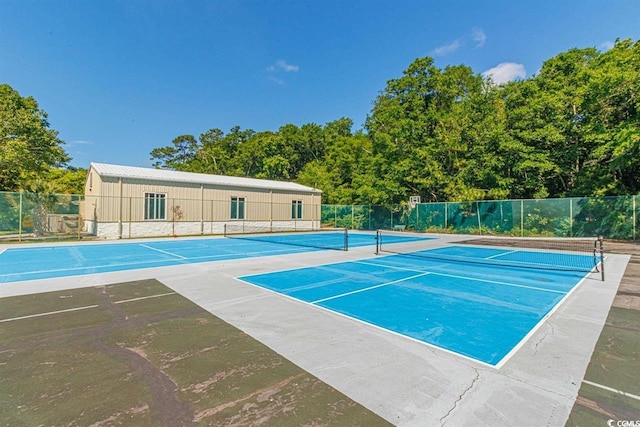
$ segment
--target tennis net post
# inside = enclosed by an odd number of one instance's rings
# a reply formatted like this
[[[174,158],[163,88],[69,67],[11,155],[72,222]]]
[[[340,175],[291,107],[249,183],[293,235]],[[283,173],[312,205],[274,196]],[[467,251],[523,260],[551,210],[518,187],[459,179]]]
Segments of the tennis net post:
[[[604,258],[605,260],[604,253],[604,238],[603,236],[599,236],[595,244],[593,245],[595,246],[594,251],[594,264],[597,265],[597,257],[596,252],[599,248],[600,262],[600,266],[601,280],[605,282],[605,275]]]

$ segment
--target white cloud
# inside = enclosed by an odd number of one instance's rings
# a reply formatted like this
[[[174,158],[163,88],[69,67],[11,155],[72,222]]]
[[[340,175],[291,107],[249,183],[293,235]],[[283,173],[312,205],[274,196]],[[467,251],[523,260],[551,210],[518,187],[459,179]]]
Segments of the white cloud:
[[[442,56],[453,53],[454,52],[461,46],[461,42],[458,40],[455,41],[447,45],[440,46],[434,49],[434,55],[438,56]]]
[[[290,64],[283,60],[278,60],[274,64],[267,67],[266,70],[268,72],[275,72],[279,70],[281,70],[285,72],[298,72],[300,68],[299,66]]]
[[[299,70],[299,66],[286,63],[286,61],[282,60],[280,60],[276,62],[276,66],[278,66],[278,67],[286,72],[298,72]]]
[[[281,73],[297,72],[301,69],[299,66],[287,63],[285,60],[277,60],[275,63],[269,66],[265,69],[268,74],[267,80],[273,83],[283,86],[285,85],[285,81],[281,78],[275,77],[283,75]]]
[[[526,72],[524,65],[521,64],[505,62],[497,65],[497,66],[489,69],[482,73],[483,76],[488,77],[492,79],[494,83],[499,84],[503,84],[516,79],[521,78],[525,78]]]
[[[471,37],[474,42],[475,42],[477,47],[482,47],[485,43],[487,38],[484,32],[481,28],[475,28],[472,30]]]
[[[464,36],[448,44],[437,47],[433,50],[433,56],[444,56],[455,52],[462,47],[469,43],[471,39],[477,48],[483,47],[487,39],[487,36],[481,28],[475,27],[477,28],[473,28],[470,35]]]

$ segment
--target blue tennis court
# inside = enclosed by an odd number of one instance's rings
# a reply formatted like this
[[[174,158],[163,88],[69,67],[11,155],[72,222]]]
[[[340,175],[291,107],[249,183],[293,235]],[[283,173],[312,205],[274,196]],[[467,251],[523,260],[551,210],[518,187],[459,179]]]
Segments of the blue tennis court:
[[[442,249],[470,258],[468,263],[399,255],[381,256],[364,260],[240,277],[244,281],[310,304],[322,307],[396,333],[496,367],[501,366],[526,338],[583,279],[588,272],[548,270],[486,264],[472,262],[474,258],[497,257],[497,250],[510,258],[522,260],[539,258],[538,251],[450,246]],[[553,258],[553,254],[547,254],[546,259]],[[562,258],[565,254],[555,254]]]
[[[297,233],[293,235],[272,235],[231,238],[187,239],[159,240],[140,242],[89,244],[39,246],[35,247],[25,246],[10,247],[0,253],[0,283],[120,271],[197,263],[320,251],[328,247],[344,245],[344,234],[329,232],[321,233]],[[350,233],[348,237],[350,247],[375,246],[375,235],[370,233]],[[397,236],[398,241],[411,241],[425,238],[406,236]]]

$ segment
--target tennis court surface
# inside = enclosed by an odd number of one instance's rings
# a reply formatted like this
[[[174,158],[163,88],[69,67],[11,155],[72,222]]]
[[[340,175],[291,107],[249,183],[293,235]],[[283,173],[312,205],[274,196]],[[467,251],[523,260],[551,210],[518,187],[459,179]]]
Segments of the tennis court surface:
[[[233,238],[207,238],[195,239],[151,240],[132,243],[69,244],[63,245],[10,247],[0,252],[0,283],[130,270],[135,269],[164,267],[176,265],[282,255],[328,250],[346,250],[350,247],[376,246],[375,234],[369,233],[347,233],[346,230],[305,233],[261,234],[262,235],[242,234],[234,235]],[[419,237],[397,236],[397,241],[412,241],[424,239]]]
[[[585,277],[593,266],[593,255],[587,255],[451,245],[446,247],[340,263],[240,277],[244,281],[337,313],[357,319],[378,327],[499,368],[521,344],[558,305]]]

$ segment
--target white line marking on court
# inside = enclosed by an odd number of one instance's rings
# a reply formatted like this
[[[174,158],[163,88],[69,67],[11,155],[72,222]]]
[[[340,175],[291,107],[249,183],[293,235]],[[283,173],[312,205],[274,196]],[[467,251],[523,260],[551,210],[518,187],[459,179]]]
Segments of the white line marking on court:
[[[115,304],[119,304],[137,301],[167,296],[171,295],[175,295],[178,293],[174,292],[171,292],[167,293],[148,296],[135,298],[124,300],[114,302]]]
[[[36,314],[18,317],[0,320],[0,323],[32,318],[39,317],[56,314],[76,311],[88,309],[95,308],[99,307],[99,305],[93,305],[89,306],[86,306],[68,309],[50,312]]]
[[[538,323],[521,339],[519,343],[514,346],[511,351],[504,356],[496,365],[496,368],[500,369],[505,364],[522,348],[525,344],[554,314],[577,289],[584,283],[587,278],[586,274],[582,279],[567,292],[560,301],[558,301],[552,309],[538,321]]]
[[[56,311],[42,313],[24,316],[6,319],[0,320],[0,323],[32,318],[39,317],[56,314],[76,311],[88,309],[95,308],[99,307],[99,305],[89,305],[91,306],[86,306]],[[136,301],[167,296],[172,295],[176,295],[176,292],[169,292],[171,293],[166,293],[141,297],[118,301],[114,302],[116,304],[126,303]]]
[[[629,393],[613,388],[596,383],[587,380],[583,380],[583,383],[599,388],[629,397],[640,401],[640,396]]]
[[[143,244],[139,244],[140,246],[162,253],[175,257],[182,259],[189,259],[186,257],[175,254],[171,252],[166,251],[159,249]]]
[[[413,268],[409,268],[393,266],[384,264],[380,264],[376,263],[357,260],[355,261],[352,262],[354,263],[368,265],[378,267],[382,267],[389,268],[395,270],[404,271],[419,272],[423,272],[423,270],[417,270]]]
[[[85,274],[96,274],[95,269],[108,269],[107,273],[118,271],[118,267],[125,267],[133,265],[138,267],[128,268],[127,270],[131,269],[150,268],[142,265],[147,264],[154,264],[172,262],[176,262],[173,260],[163,260],[140,261],[132,262],[127,262],[115,264],[95,265],[57,269],[43,270],[0,274],[0,277],[27,276],[34,274],[39,274],[61,272],[59,273],[88,270]],[[298,253],[285,249],[275,251],[256,252],[244,253],[228,253],[222,254],[201,256],[184,259],[189,260],[202,260],[201,262],[205,262],[204,260],[209,259],[215,262],[215,258],[231,257],[230,260],[244,259],[248,256],[263,256],[276,255],[280,252],[291,253]],[[160,265],[159,267],[172,266],[176,264]]]
[[[516,250],[511,250],[513,251],[509,251],[496,254],[491,256],[485,257],[485,259],[491,259],[504,256],[519,252]]]
[[[566,294],[566,292],[562,291],[525,285],[521,285],[505,282],[496,281],[455,275],[435,272],[431,272],[431,274],[440,276],[447,277],[462,279],[466,280],[500,285],[521,288],[546,292],[562,294]],[[355,262],[374,266],[383,267],[400,270],[409,271],[413,271],[418,272],[422,270],[398,267],[382,264],[362,262],[363,261],[355,261]]]
[[[30,271],[13,273],[9,273],[0,275],[0,277],[21,276],[27,276],[33,274],[51,273],[58,272],[67,272],[82,270],[91,270],[103,268],[108,268],[113,269],[107,272],[120,271],[116,269],[119,267],[132,265],[153,264],[168,262],[168,260],[155,260],[151,261],[144,261],[130,262],[115,264],[109,264],[93,266],[86,266],[66,268],[59,269],[43,270]],[[144,268],[143,266],[138,268]]]
[[[556,293],[564,295],[567,292],[552,289],[542,288],[537,287],[533,286],[522,285],[496,281],[480,279],[454,275],[441,273],[433,273],[434,275],[438,275],[442,276],[463,279],[473,281],[482,282],[500,285],[527,289],[540,291],[545,292]]]
[[[431,274],[433,274],[429,272],[422,272],[424,273],[405,278],[373,286],[352,291],[341,294],[310,302],[311,304],[315,304],[335,299],[354,294],[356,294],[370,290],[390,285],[398,283],[404,281]]]
[[[391,330],[371,322],[356,318],[333,309],[314,304],[286,294],[262,286],[243,279],[239,276],[234,279],[251,286],[256,287],[268,293],[283,297],[296,303],[300,303],[305,305],[309,305],[315,309],[325,310],[324,311],[351,321],[355,321],[369,326],[381,331],[383,331],[428,347],[434,350],[444,352],[455,356],[487,367],[491,369],[497,369],[497,367],[491,364],[440,346]],[[346,262],[342,262],[332,263],[327,265],[341,264]],[[297,268],[296,270],[304,268]],[[287,271],[293,271],[291,269]]]

